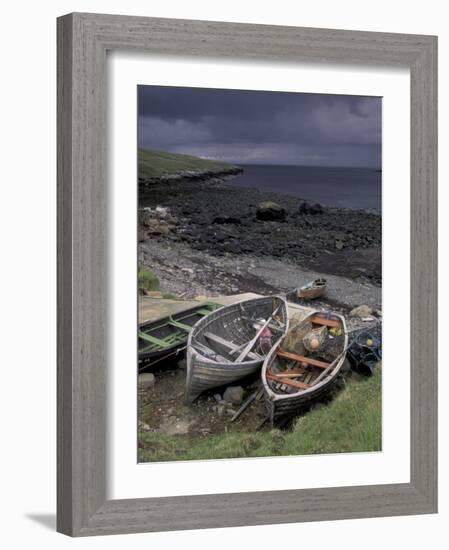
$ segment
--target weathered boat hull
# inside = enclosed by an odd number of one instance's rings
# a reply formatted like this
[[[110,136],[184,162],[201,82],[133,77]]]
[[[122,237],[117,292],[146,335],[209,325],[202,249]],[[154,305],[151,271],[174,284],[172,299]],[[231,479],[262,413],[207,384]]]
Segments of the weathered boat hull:
[[[342,353],[336,358],[336,362],[330,374],[326,376],[316,384],[307,389],[301,390],[295,393],[285,394],[280,394],[273,391],[267,381],[267,371],[270,371],[277,360],[278,349],[282,347],[282,342],[271,349],[264,362],[262,369],[262,379],[266,409],[270,420],[273,425],[282,419],[287,419],[297,415],[306,409],[313,403],[323,398],[331,391],[346,358],[346,350],[348,346],[348,338],[345,321],[344,317],[337,314],[332,315],[340,320],[344,337]],[[309,317],[315,316],[318,312],[313,312]]]
[[[191,403],[203,392],[212,388],[231,384],[260,370],[264,359],[264,355],[257,359],[250,359],[240,362],[222,361],[227,351],[218,344],[212,346],[216,356],[211,359],[194,347],[200,345],[210,347],[211,343],[205,335],[209,332],[224,338],[237,346],[247,344],[254,336],[254,329],[251,323],[246,321],[246,317],[268,319],[273,312],[279,307],[278,317],[284,328],[274,336],[273,345],[277,345],[284,335],[288,326],[287,304],[283,298],[275,296],[251,299],[228,306],[214,312],[197,323],[189,336],[187,354],[186,402]]]
[[[299,298],[310,299],[315,299],[323,295],[325,291],[325,286],[321,287],[315,287],[303,289],[299,289],[298,294]]]
[[[271,401],[265,393],[265,407],[271,423],[273,425],[282,420],[295,417],[296,416],[307,409],[312,404],[319,401],[324,398],[331,392],[336,380],[334,376],[331,380],[324,382],[315,388],[311,394],[307,395],[299,395],[295,394]]]
[[[260,370],[263,360],[232,364],[228,363],[224,364],[209,360],[197,352],[192,348],[188,348],[187,353],[187,359],[186,402],[191,403],[203,392],[211,388],[228,385],[233,383]]]
[[[315,299],[323,295],[326,289],[327,284],[326,279],[319,278],[306,285],[299,287],[292,291],[287,295],[287,299],[295,301],[297,298],[308,299]]]

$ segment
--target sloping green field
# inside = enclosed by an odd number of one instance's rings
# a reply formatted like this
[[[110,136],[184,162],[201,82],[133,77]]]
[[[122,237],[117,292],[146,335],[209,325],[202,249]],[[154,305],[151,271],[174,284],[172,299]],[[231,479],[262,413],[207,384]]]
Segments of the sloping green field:
[[[164,152],[162,151],[139,149],[138,154],[138,163],[139,177],[144,178],[161,177],[161,176],[174,174],[188,170],[220,171],[229,168],[233,168],[233,166],[227,163],[199,158],[194,156]]]

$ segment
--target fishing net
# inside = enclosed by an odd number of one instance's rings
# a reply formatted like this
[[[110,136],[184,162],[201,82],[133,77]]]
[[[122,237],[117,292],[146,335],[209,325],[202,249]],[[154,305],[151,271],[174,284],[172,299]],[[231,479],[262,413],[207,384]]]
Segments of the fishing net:
[[[355,371],[368,376],[372,375],[376,366],[382,358],[381,336],[380,331],[374,330],[369,331],[365,330],[361,330],[354,334],[352,338],[348,349],[347,356],[352,367]]]
[[[303,338],[303,344],[306,349],[311,352],[315,352],[319,350],[322,346],[325,341],[328,331],[326,325],[312,330],[305,334]]]
[[[303,339],[306,334],[312,330],[312,323],[307,318],[310,314],[309,312],[305,313],[305,312],[296,313],[290,320],[289,325],[289,330],[285,338],[283,345],[283,350],[300,355],[303,355],[305,351]]]

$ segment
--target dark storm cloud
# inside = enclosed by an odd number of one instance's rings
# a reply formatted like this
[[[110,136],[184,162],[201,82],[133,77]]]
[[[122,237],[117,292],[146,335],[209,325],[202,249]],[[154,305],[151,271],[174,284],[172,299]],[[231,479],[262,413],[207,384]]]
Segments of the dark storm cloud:
[[[292,164],[361,166],[381,166],[381,99],[373,97],[225,90],[145,86],[139,86],[138,91],[139,129],[139,145],[143,147],[190,154],[242,163],[246,162]]]

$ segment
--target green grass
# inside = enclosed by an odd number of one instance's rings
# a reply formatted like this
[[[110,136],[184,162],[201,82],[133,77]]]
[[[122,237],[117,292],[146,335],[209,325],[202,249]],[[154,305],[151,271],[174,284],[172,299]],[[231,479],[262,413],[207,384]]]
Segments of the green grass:
[[[158,278],[153,272],[146,270],[140,269],[138,273],[138,284],[139,290],[158,291],[160,287],[160,283]]]
[[[179,296],[171,292],[167,292],[160,289],[160,282],[157,276],[152,272],[142,268],[140,268],[138,272],[138,287],[140,291],[161,291],[161,297],[165,299],[171,299],[176,300],[180,299]]]
[[[139,440],[143,448],[139,449],[139,462],[154,461],[208,459],[267,456],[303,455],[321,453],[360,452],[381,451],[381,368],[377,368],[373,376],[367,379],[354,374],[344,383],[344,387],[328,405],[319,405],[303,416],[298,418],[292,432],[282,432],[278,430],[254,433],[232,432],[204,437],[174,436],[143,431],[139,433]]]
[[[139,149],[138,154],[138,161],[139,177],[160,177],[164,175],[175,174],[181,171],[188,170],[219,170],[233,166],[228,163],[204,159],[189,155],[177,154],[160,151]]]

